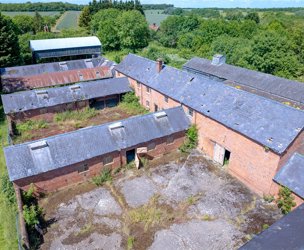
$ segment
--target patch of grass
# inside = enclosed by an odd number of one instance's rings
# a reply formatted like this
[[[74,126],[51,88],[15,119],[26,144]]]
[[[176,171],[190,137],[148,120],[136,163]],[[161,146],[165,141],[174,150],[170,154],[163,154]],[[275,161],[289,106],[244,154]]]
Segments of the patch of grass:
[[[202,216],[202,220],[207,221],[211,221],[215,219],[216,218],[214,218],[211,216],[207,214],[206,214]]]
[[[276,198],[272,195],[263,195],[264,202],[265,201],[269,203],[273,202],[275,199]]]
[[[100,186],[102,185],[106,182],[112,181],[112,178],[111,169],[106,168],[102,170],[98,176],[92,178],[92,181],[95,185]]]
[[[80,231],[75,233],[75,236],[78,236],[86,234],[92,230],[93,228],[92,224],[90,222],[89,224],[85,224],[81,229]]]
[[[30,120],[23,122],[16,125],[17,133],[17,134],[21,134],[28,131],[33,130],[41,129],[49,127],[48,122],[44,120]]]
[[[80,121],[84,121],[94,117],[98,114],[98,111],[97,111],[93,108],[86,107],[86,108],[79,110],[71,111],[67,111],[55,114],[54,119],[55,122],[76,121],[77,126],[80,126]]]
[[[188,205],[193,205],[199,200],[199,196],[191,196],[187,198],[187,201]]]
[[[119,107],[126,113],[131,115],[144,114],[148,113],[148,112],[145,108],[141,106],[139,102],[139,98],[136,96],[134,92],[129,92],[124,95],[121,102],[119,103]]]
[[[134,241],[135,243],[135,238],[133,236],[129,236],[127,240],[127,249],[129,250],[133,249]]]
[[[180,148],[181,152],[188,152],[192,149],[196,148],[198,144],[198,130],[196,126],[197,125],[193,125],[187,130],[186,134],[186,138],[183,144]]]
[[[263,224],[262,228],[263,226],[263,230],[265,230],[269,228],[269,225],[267,224]]]

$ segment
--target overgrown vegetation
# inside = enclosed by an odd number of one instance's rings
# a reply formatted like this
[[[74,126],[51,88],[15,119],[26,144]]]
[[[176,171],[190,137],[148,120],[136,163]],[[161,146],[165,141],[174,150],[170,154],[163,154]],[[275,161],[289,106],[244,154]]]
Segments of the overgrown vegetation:
[[[103,168],[105,169],[102,169],[99,175],[92,178],[92,181],[95,185],[100,186],[107,182],[113,181],[112,180],[112,174],[111,169],[107,168]]]
[[[88,107],[85,108],[80,110],[67,111],[55,114],[54,119],[55,122],[62,122],[74,120],[75,121],[84,121],[90,119],[94,117],[98,114],[98,111],[96,109]]]
[[[294,197],[290,189],[286,187],[281,187],[279,190],[278,198],[276,202],[277,202],[278,207],[280,208],[282,213],[285,214],[289,213],[291,211],[292,207],[295,207],[296,205],[296,203],[294,201]]]
[[[195,149],[197,147],[198,143],[198,131],[196,125],[192,125],[187,131],[185,140],[183,144],[180,148],[181,151],[186,153],[190,151],[191,149]]]
[[[127,240],[127,250],[129,250],[133,249],[134,241],[135,243],[135,238],[133,236],[129,236]]]
[[[39,129],[48,128],[48,122],[45,120],[30,120],[20,123],[19,122],[16,126],[17,131],[16,132],[17,134],[21,134],[28,131],[33,130]]]
[[[276,198],[272,195],[263,195],[264,202],[265,201],[269,203],[273,202],[275,199]]]
[[[141,106],[139,102],[139,98],[136,96],[134,92],[127,92],[123,97],[121,102],[119,103],[119,107],[121,108],[127,113],[131,115],[140,114],[145,114],[149,112],[145,109],[145,108]]]

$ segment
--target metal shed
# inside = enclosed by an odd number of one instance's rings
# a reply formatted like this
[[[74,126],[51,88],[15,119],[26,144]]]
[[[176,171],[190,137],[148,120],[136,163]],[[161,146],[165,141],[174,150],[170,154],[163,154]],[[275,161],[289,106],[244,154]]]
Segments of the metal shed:
[[[34,60],[35,59],[47,58],[60,57],[80,55],[95,55],[97,56],[101,54],[101,43],[95,35],[90,37],[86,37],[64,38],[51,39],[35,40],[30,40],[30,48],[32,52]]]

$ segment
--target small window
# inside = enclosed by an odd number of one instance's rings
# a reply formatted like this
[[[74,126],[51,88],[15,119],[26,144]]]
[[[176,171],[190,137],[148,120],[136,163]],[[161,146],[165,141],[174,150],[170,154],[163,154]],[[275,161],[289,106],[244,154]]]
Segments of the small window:
[[[85,172],[89,170],[88,164],[83,164],[83,166],[82,164],[78,170],[78,174],[79,173]]]
[[[165,96],[164,99],[165,102],[168,103],[168,96]]]
[[[103,165],[107,165],[113,163],[113,157],[111,156],[106,156],[108,157],[104,157],[103,160]]]
[[[146,101],[146,107],[149,108],[150,108],[150,104],[149,101]]]
[[[149,93],[151,92],[151,90],[147,85],[146,87],[146,92]]]
[[[46,108],[42,108],[41,110],[40,108],[40,114],[44,114],[47,113],[47,109]]]
[[[168,138],[167,136],[167,142],[166,143],[168,144],[172,144],[174,141],[174,137],[173,136],[169,136]]]
[[[156,145],[156,144],[157,143],[153,142],[149,144],[148,145],[147,150],[150,151],[154,149],[155,149]]]
[[[188,115],[192,117],[193,115],[193,109],[190,109],[189,107],[188,111]]]

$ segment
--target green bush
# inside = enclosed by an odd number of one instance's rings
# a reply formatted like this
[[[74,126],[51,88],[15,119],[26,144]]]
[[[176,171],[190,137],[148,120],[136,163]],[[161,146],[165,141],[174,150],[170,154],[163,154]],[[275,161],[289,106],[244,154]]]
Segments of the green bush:
[[[144,114],[148,112],[145,108],[141,106],[139,102],[139,98],[136,96],[134,92],[128,92],[123,96],[122,100],[119,105],[119,107],[129,114]]]
[[[21,133],[32,130],[40,129],[44,128],[48,128],[48,122],[44,120],[29,120],[22,123],[20,123],[16,125],[17,133]]]
[[[183,144],[180,148],[181,151],[184,152],[188,152],[192,149],[196,148],[198,144],[198,131],[196,125],[193,125],[187,130],[186,134],[186,138]]]
[[[107,168],[106,168],[102,170],[98,176],[92,178],[92,181],[95,185],[100,186],[106,182],[108,181],[112,181],[112,177],[111,170]]]
[[[36,226],[35,225],[39,224],[39,220],[42,215],[43,212],[42,208],[41,208],[37,205],[31,204],[33,205],[27,206],[29,205],[24,205],[23,208],[23,213],[24,219],[26,223],[27,226],[31,229],[32,229]]]
[[[1,191],[5,196],[7,200],[10,204],[15,204],[16,202],[15,191],[12,182],[10,182],[9,178],[7,173],[5,173],[5,174],[1,176]]]
[[[296,204],[294,201],[294,197],[290,189],[286,187],[281,187],[279,191],[279,195],[277,200],[277,204],[278,206],[281,210],[283,214],[286,214],[290,212],[292,208],[296,206]]]

